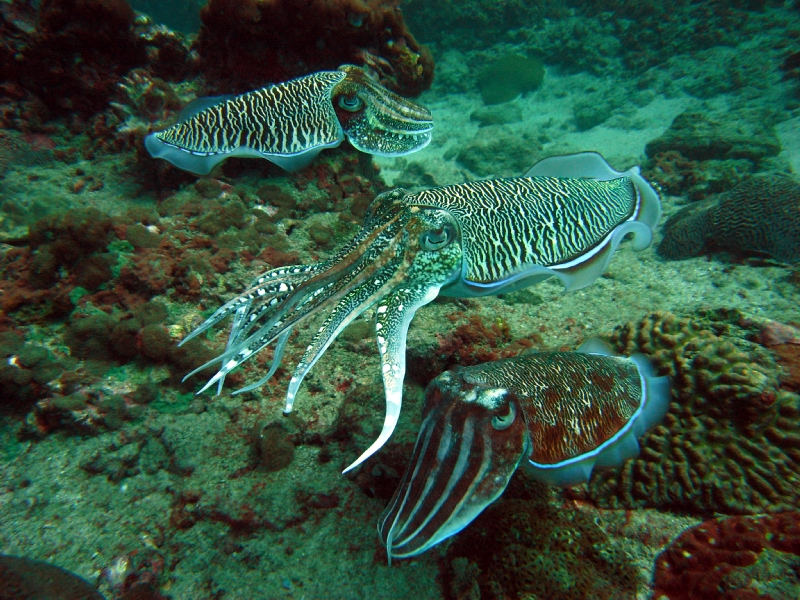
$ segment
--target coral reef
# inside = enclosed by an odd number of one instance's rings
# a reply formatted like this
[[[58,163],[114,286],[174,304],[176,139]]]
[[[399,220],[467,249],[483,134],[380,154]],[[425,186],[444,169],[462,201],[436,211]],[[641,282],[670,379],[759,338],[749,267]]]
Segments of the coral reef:
[[[416,344],[408,349],[409,358],[408,375],[426,386],[435,376],[456,366],[469,366],[515,356],[523,350],[533,347],[538,340],[537,335],[526,337],[516,336],[512,337],[509,324],[500,315],[492,322],[487,324],[479,315],[466,316],[463,311],[456,311],[447,315],[447,319],[454,323],[463,320],[455,329],[448,329],[445,333],[437,334],[435,342],[427,347]]]
[[[258,0],[211,0],[201,11],[202,24],[196,45],[201,58],[201,69],[215,90],[243,92],[276,82],[285,81],[314,71],[335,69],[343,63],[363,65],[373,70],[382,84],[402,95],[415,96],[430,86],[433,75],[433,58],[424,47],[419,46],[405,24],[400,10],[394,3],[381,0],[314,0],[300,5],[289,0],[267,2]]]
[[[559,506],[553,502],[554,491],[533,485],[532,493],[513,498],[515,491],[509,488],[500,500],[491,505],[460,533],[448,550],[444,560],[445,598],[557,598],[566,600],[618,598],[635,597],[637,591],[644,583],[625,552],[612,541],[594,515],[566,506]]]
[[[499,58],[487,66],[478,76],[476,82],[484,104],[489,105],[500,104],[514,99],[520,95],[536,90],[541,84],[544,78],[544,67],[541,60],[536,57],[528,57],[515,54],[508,54]]]
[[[690,600],[698,598],[710,598],[722,600],[769,598],[776,600],[795,598],[800,594],[800,512],[789,512],[776,515],[729,517],[707,521],[682,533],[656,560],[656,570],[654,580],[654,597],[672,600]]]
[[[670,375],[673,388],[673,401],[663,423],[645,434],[640,441],[641,455],[617,469],[596,471],[589,485],[589,496],[601,506],[615,508],[657,507],[679,510],[741,514],[789,510],[800,502],[800,444],[795,425],[800,412],[800,396],[782,387],[782,375],[773,355],[760,344],[746,341],[745,337],[758,339],[762,330],[773,326],[747,319],[735,312],[706,314],[694,319],[677,317],[669,313],[653,313],[642,320],[619,327],[612,336],[612,342],[622,354],[641,352],[651,358],[659,374]]]
[[[683,259],[709,252],[722,250],[742,255],[755,254],[765,254],[786,262],[797,262],[800,258],[800,184],[787,176],[774,175],[747,179],[731,190],[685,207],[669,219],[665,226],[664,237],[658,247],[658,253],[667,259]]]
[[[145,64],[147,57],[144,43],[134,33],[135,14],[126,0],[43,0],[37,13],[27,12],[21,15],[24,19],[5,20],[3,25],[11,30],[4,32],[11,42],[5,49],[11,56],[0,56],[0,71],[5,79],[19,82],[24,89],[32,91],[54,115],[77,113],[84,116],[96,113],[105,109],[119,79],[131,68]],[[14,10],[24,11],[21,3],[14,3]]]

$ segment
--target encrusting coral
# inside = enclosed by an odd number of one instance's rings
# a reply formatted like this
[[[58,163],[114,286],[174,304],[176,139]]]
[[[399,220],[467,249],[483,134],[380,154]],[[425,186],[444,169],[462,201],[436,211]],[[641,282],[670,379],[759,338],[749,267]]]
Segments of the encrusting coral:
[[[444,559],[443,572],[446,598],[558,598],[564,600],[591,598],[631,598],[643,583],[629,556],[608,534],[592,513],[566,508],[554,501],[556,490],[537,484],[526,484],[516,479],[498,502],[491,505],[455,538]]]
[[[663,423],[642,436],[640,456],[617,469],[596,471],[589,485],[589,496],[602,507],[621,508],[652,507],[731,514],[785,511],[797,506],[800,501],[800,438],[795,429],[800,413],[800,396],[783,387],[783,375],[772,353],[760,344],[741,339],[735,332],[757,340],[760,331],[770,326],[746,319],[737,313],[706,315],[698,319],[680,318],[670,313],[656,312],[639,321],[616,328],[611,342],[623,355],[641,351],[651,359],[660,375],[669,375],[673,386],[673,401]]]
[[[710,250],[725,250],[741,254],[766,254],[788,262],[797,262],[800,258],[800,185],[792,179],[784,176],[750,178],[729,191],[685,207],[669,219],[665,226],[664,237],[658,248],[658,253],[665,258],[682,259],[697,255]]]
[[[430,86],[433,76],[433,60],[429,51],[417,43],[405,24],[397,3],[380,0],[315,0],[299,3],[288,0],[210,0],[201,11],[202,24],[196,44],[201,60],[201,68],[209,82],[225,93],[248,91],[272,82],[285,81],[314,71],[335,69],[345,63],[364,65],[374,71],[382,84],[405,96],[415,96]]]
[[[691,600],[697,598],[742,599],[769,598],[776,600],[784,598],[797,598],[800,593],[800,578],[797,573],[800,566],[800,513],[794,511],[777,515],[741,516],[710,520],[685,531],[660,554],[655,563],[654,597],[672,600]]]

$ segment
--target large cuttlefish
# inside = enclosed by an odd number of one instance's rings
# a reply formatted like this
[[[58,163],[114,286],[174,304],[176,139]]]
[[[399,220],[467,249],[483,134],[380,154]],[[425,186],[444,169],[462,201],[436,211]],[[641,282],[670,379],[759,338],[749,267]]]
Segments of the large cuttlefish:
[[[616,357],[602,341],[593,338],[574,352],[543,352],[449,371],[436,378],[427,388],[422,423],[409,467],[386,510],[379,519],[378,530],[390,559],[414,556],[462,530],[486,507],[502,494],[516,468],[523,463],[534,478],[550,485],[569,486],[588,481],[594,467],[613,467],[639,454],[637,437],[662,420],[671,401],[667,377],[655,377],[651,365],[644,356]]]
[[[366,153],[383,156],[399,156],[420,150],[430,142],[433,123],[429,110],[389,91],[367,75],[362,68],[344,64],[335,71],[322,71],[237,96],[223,96],[197,99],[183,109],[176,124],[165,130],[150,134],[145,139],[145,145],[152,157],[165,159],[180,168],[198,175],[206,175],[220,162],[230,157],[264,158],[289,171],[307,166],[322,149],[339,146],[346,137],[354,147]]]
[[[264,378],[235,392],[249,391],[263,385],[278,368],[287,339],[294,327],[317,313],[328,315],[309,343],[289,382],[285,412],[290,411],[302,380],[340,332],[357,317],[375,305],[375,329],[385,391],[386,413],[380,437],[346,470],[353,469],[381,447],[393,433],[401,408],[407,330],[415,311],[438,296],[477,297],[515,291],[555,275],[569,291],[587,286],[604,271],[620,241],[631,233],[635,250],[649,246],[660,212],[659,196],[634,168],[624,173],[613,170],[598,153],[545,158],[523,177],[472,182],[411,193],[399,188],[377,196],[369,207],[362,230],[329,260],[316,264],[274,268],[255,279],[247,290],[221,307],[183,341],[193,338],[231,314],[234,318],[225,352],[187,376],[218,362],[221,368],[198,393],[217,383],[219,392],[226,374],[275,341],[272,367]]]

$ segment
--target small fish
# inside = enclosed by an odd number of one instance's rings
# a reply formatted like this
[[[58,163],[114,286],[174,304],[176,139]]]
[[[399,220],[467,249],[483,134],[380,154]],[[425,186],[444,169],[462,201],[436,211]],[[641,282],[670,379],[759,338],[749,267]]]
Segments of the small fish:
[[[338,147],[346,136],[354,147],[364,152],[382,156],[398,156],[418,151],[430,142],[433,125],[432,116],[426,108],[394,94],[369,77],[362,68],[344,64],[337,71],[322,71],[237,96],[222,96],[198,99],[186,106],[179,116],[179,122],[166,130],[149,134],[145,139],[145,146],[152,157],[165,159],[177,167],[198,175],[207,175],[219,163],[229,157],[264,158],[289,171],[300,169],[310,163],[322,149]]]
[[[657,377],[645,356],[617,357],[604,342],[593,338],[573,352],[543,352],[449,371],[436,378],[427,388],[422,423],[408,470],[377,526],[389,559],[413,557],[465,528],[482,510],[501,495],[518,466],[523,462],[535,479],[554,486],[570,486],[589,481],[593,467],[613,467],[639,454],[637,438],[664,418],[671,400],[668,378]]]

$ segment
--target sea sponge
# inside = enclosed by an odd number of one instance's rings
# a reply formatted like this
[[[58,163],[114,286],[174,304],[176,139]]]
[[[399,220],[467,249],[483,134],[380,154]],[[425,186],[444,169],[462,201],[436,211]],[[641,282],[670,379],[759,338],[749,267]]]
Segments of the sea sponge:
[[[756,177],[747,179],[731,190],[685,207],[667,221],[662,242],[658,245],[658,253],[666,259],[683,259],[712,250],[725,250],[741,254],[766,254],[783,261],[796,262],[800,260],[800,184],[787,176]]]
[[[416,96],[431,85],[433,74],[433,60],[429,51],[418,45],[404,23],[402,14],[396,3],[379,0],[311,0],[301,3],[291,0],[209,0],[200,13],[202,24],[196,44],[200,57],[200,68],[217,90],[227,93],[248,91],[272,83],[288,80],[314,71],[335,69],[345,63],[365,65],[375,72],[382,84],[405,96]]]
[[[616,328],[611,342],[621,354],[643,353],[651,359],[660,375],[669,375],[673,388],[673,401],[663,422],[645,434],[640,441],[641,455],[618,468],[596,471],[589,484],[589,494],[601,507],[622,508],[652,507],[731,514],[787,511],[800,502],[800,437],[795,430],[800,411],[800,396],[781,387],[780,370],[772,353],[760,345],[743,339],[758,335],[742,327],[758,328],[738,313],[705,314],[696,319],[680,318],[670,313],[656,312],[639,321]]]
[[[492,105],[510,101],[522,94],[536,90],[542,83],[544,76],[544,66],[540,58],[523,56],[516,54],[507,54],[494,61],[483,70],[477,77],[477,85],[480,91],[483,102],[487,105]]]

